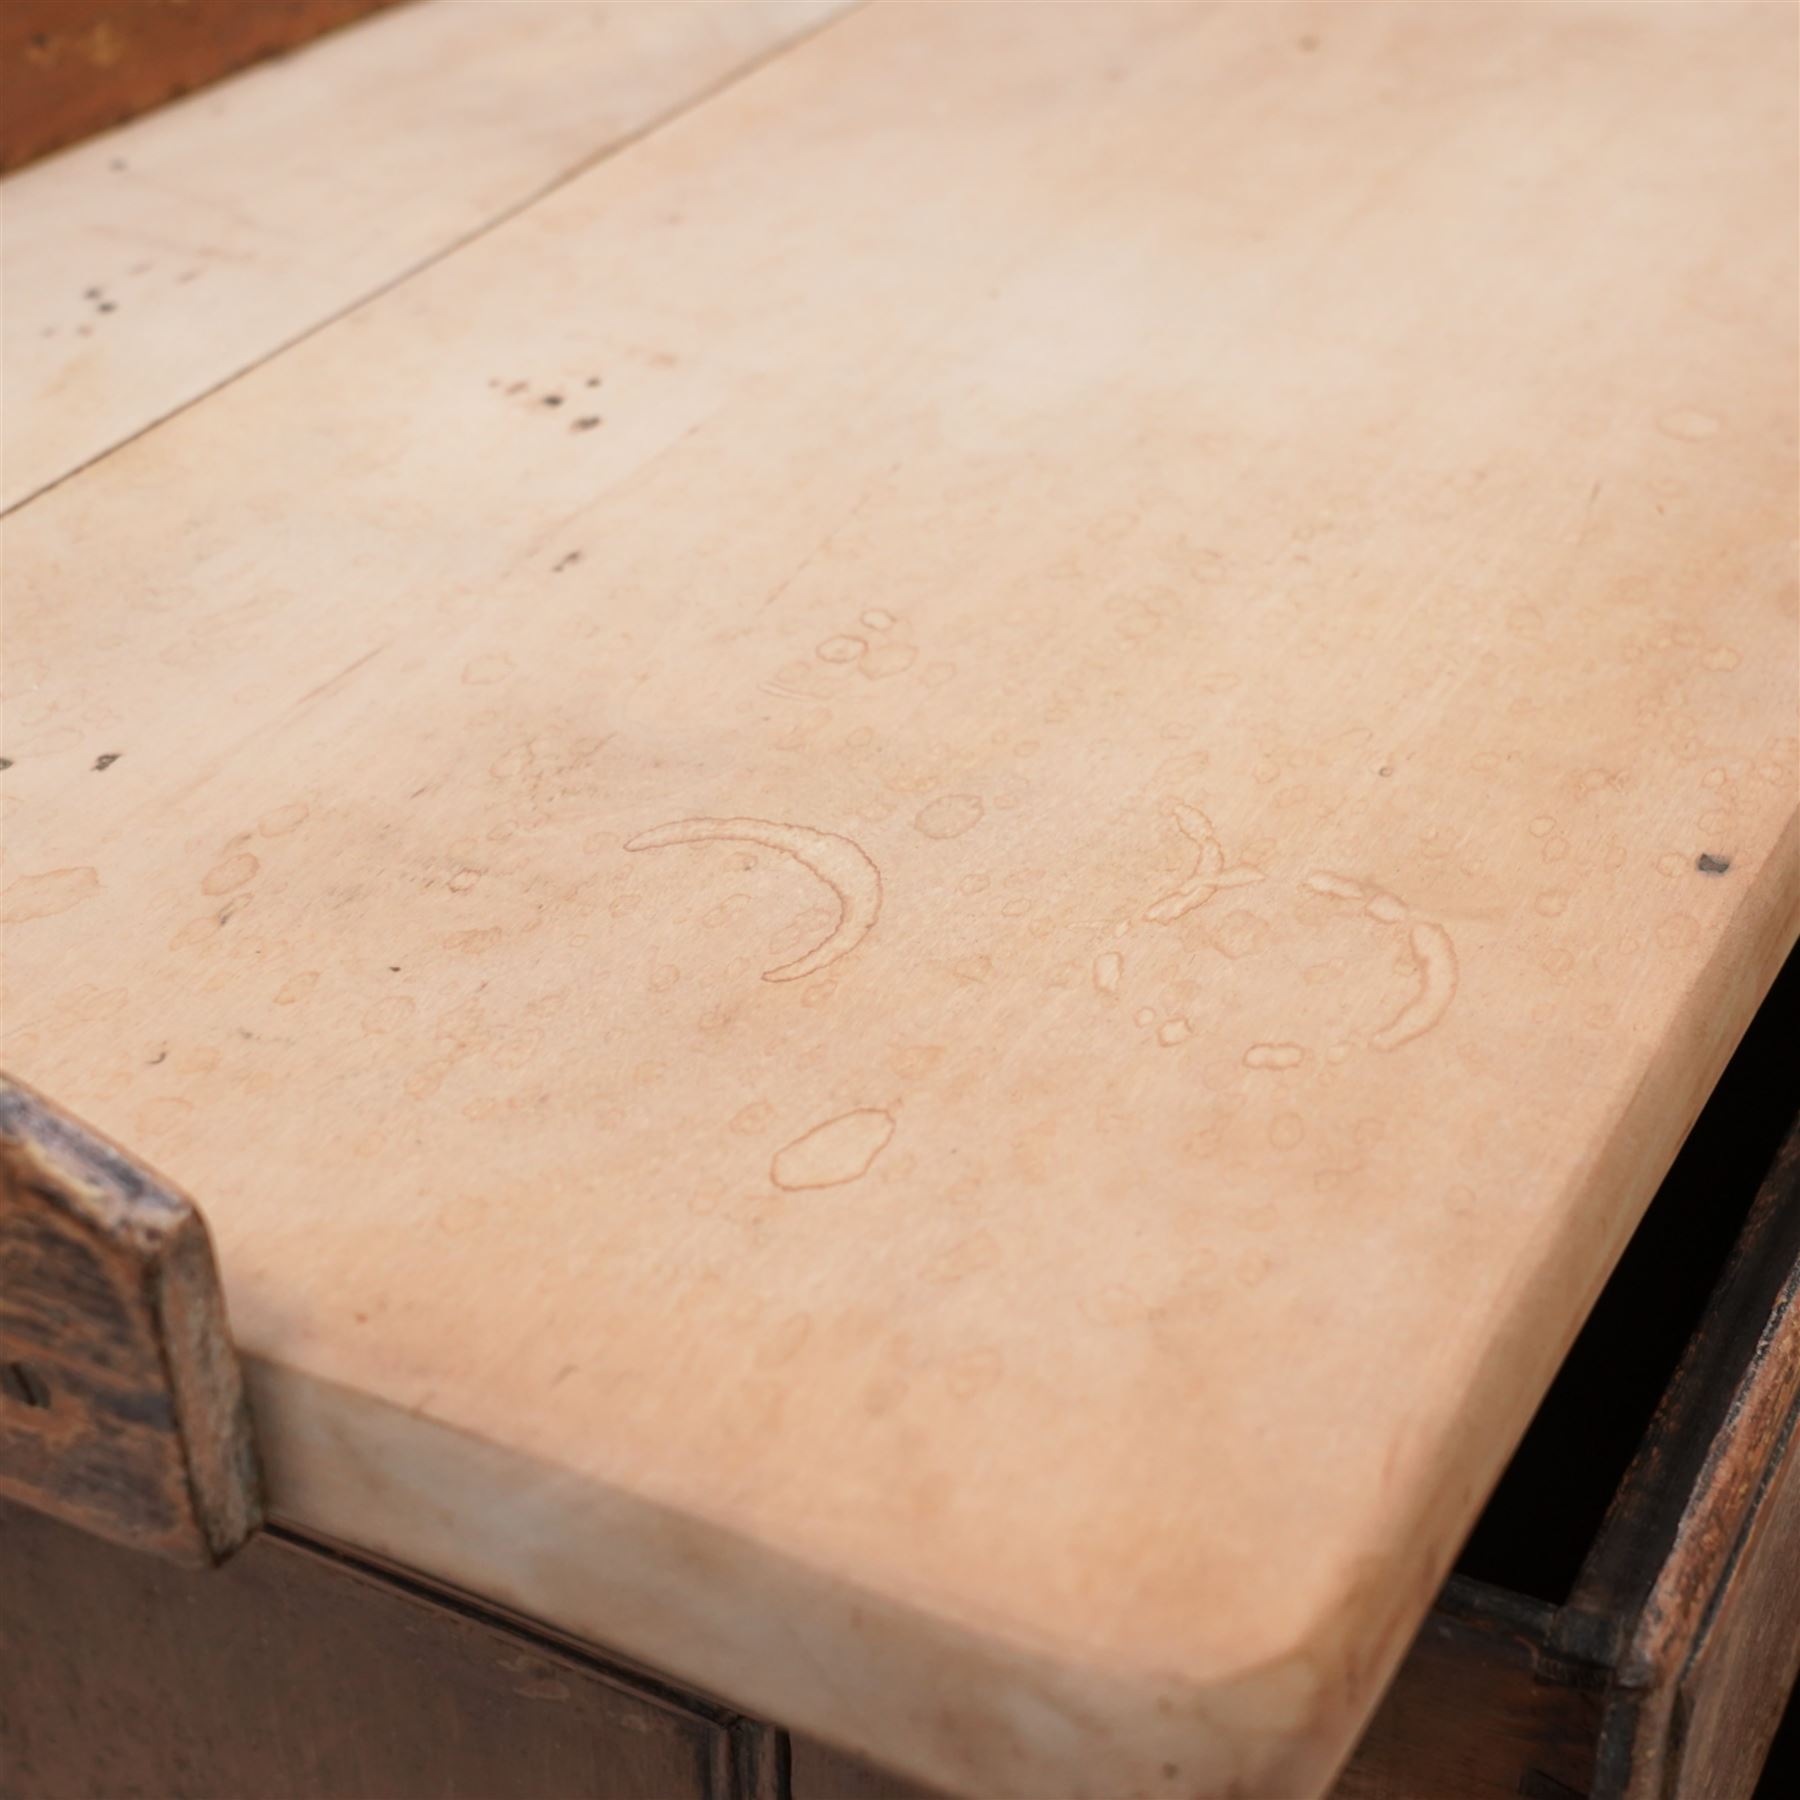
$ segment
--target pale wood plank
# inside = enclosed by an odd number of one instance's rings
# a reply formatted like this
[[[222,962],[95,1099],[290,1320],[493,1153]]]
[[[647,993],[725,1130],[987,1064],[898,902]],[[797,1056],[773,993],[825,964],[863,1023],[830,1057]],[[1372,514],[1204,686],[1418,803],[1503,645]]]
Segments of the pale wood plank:
[[[424,0],[226,82],[0,182],[5,228],[1,505],[12,506],[486,226],[593,158],[830,17],[843,0]]]
[[[8,1063],[166,1168],[212,1215],[280,1510],[489,1593],[935,1785],[985,1796],[1319,1791],[1349,1746],[1565,1344],[1796,929],[1793,14],[1772,8],[885,7],[856,16],[23,511],[9,531]]]

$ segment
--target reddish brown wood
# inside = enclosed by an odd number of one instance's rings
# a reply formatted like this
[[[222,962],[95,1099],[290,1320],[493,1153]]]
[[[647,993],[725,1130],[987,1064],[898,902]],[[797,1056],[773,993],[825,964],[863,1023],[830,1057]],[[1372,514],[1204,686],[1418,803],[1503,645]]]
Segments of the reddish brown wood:
[[[1441,1595],[1333,1794],[1336,1800],[1514,1800],[1520,1795],[1589,1794],[1602,1702],[1599,1673],[1560,1662],[1549,1648],[1554,1609],[1479,1583],[1454,1578]]]
[[[12,0],[0,13],[0,171],[9,170],[114,125],[267,56],[284,51],[396,0]]]
[[[1680,1678],[1664,1794],[1675,1800],[1749,1794],[1756,1785],[1759,1766],[1782,1718],[1783,1699],[1800,1671],[1800,1462],[1790,1453],[1762,1496],[1755,1519]]]
[[[113,1540],[194,1565],[219,1562],[241,1544],[260,1520],[258,1486],[247,1411],[206,1226],[187,1200],[24,1087],[0,1077],[0,1493]]]
[[[1800,1667],[1800,1478],[1794,1449],[1800,1433],[1800,1134],[1797,1129],[1778,1154],[1697,1332],[1617,1497],[1558,1627],[1559,1640],[1570,1648],[1606,1654],[1617,1666],[1600,1746],[1600,1780],[1626,1800],[1724,1800],[1749,1793]]]

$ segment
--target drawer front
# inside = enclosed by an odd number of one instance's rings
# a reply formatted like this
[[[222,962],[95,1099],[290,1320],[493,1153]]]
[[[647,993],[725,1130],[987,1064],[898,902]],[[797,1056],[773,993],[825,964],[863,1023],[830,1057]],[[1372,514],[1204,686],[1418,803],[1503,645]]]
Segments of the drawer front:
[[[475,1611],[265,1531],[224,1569],[198,1575],[121,1548],[19,1507],[0,1507],[0,1786],[9,1800],[202,1800],[254,1795],[259,1800],[752,1800],[771,1800],[774,1778],[773,1733]]]

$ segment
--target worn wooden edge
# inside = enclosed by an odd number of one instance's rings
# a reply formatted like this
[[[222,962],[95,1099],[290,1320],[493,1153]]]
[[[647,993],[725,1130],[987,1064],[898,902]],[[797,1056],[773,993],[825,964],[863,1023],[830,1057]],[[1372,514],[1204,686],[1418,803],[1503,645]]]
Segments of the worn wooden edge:
[[[1748,1794],[1800,1666],[1800,1246],[1800,1119],[1761,1184],[1706,1307],[1618,1490],[1568,1601],[1562,1606],[1459,1575],[1448,1581],[1333,1792],[1335,1800],[1477,1800],[1484,1795],[1589,1796],[1611,1800],[1720,1800]]]
[[[1661,1790],[1673,1800],[1731,1800],[1752,1794],[1800,1672],[1800,1467],[1793,1452],[1800,1441],[1800,1402],[1796,1400],[1763,1477],[1751,1519],[1740,1539],[1728,1578],[1717,1591],[1678,1683],[1669,1757]]]
[[[0,1359],[6,1372],[8,1460],[0,1465],[0,1492],[106,1537],[204,1567],[223,1561],[255,1531],[262,1518],[260,1479],[245,1388],[232,1342],[218,1272],[206,1223],[185,1196],[24,1084],[0,1073],[0,1216],[12,1243],[53,1240],[77,1248],[80,1267],[93,1275],[53,1292],[31,1292],[23,1258],[9,1253],[0,1300]],[[153,1505],[135,1482],[154,1481]]]
[[[1800,1409],[1800,1130],[1797,1124],[1778,1153],[1677,1370],[1557,1622],[1556,1643],[1563,1653],[1607,1662],[1614,1671],[1596,1767],[1596,1792],[1632,1800],[1676,1794],[1718,1796],[1748,1789],[1800,1666],[1800,1605],[1768,1655],[1743,1659],[1748,1688],[1731,1696],[1740,1787],[1719,1786],[1717,1773],[1688,1768],[1685,1752],[1695,1714],[1717,1703],[1706,1678],[1738,1634],[1756,1629],[1758,1591],[1794,1594],[1800,1583],[1800,1487],[1790,1471]]]

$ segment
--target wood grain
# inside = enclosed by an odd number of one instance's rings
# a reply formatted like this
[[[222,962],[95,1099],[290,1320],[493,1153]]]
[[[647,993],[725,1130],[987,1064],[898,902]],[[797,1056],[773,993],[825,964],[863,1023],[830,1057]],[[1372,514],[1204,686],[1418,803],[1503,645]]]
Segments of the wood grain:
[[[729,0],[694,6],[651,0],[418,0],[284,60],[252,71],[5,181],[7,302],[0,340],[6,387],[0,505],[13,506],[490,225],[582,166],[833,16],[837,0]],[[219,6],[168,9],[169,20],[217,18]],[[270,10],[232,0],[227,9],[247,26]]]
[[[10,170],[221,78],[251,62],[288,50],[395,0],[15,0],[0,18],[0,80],[8,101],[0,116],[0,170]]]
[[[298,1520],[567,1626],[932,1785],[986,1796],[1322,1790],[1365,1721],[1505,1456],[1796,931],[1793,17],[1764,8],[1126,7],[861,11],[29,506],[9,521],[8,1002],[13,1066],[171,1169],[215,1220],[279,1504]]]
[[[1602,1711],[1603,1676],[1559,1660],[1550,1649],[1554,1608],[1482,1584],[1453,1578],[1438,1600],[1332,1793],[1332,1800],[1505,1800],[1515,1796],[1590,1795]]]
[[[240,1378],[206,1227],[189,1202],[26,1089],[0,1077],[0,1492],[115,1541],[187,1564],[211,1565],[234,1553],[260,1521],[259,1485]]]

